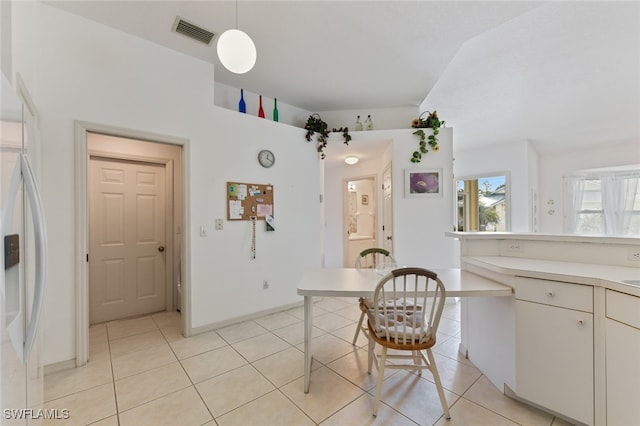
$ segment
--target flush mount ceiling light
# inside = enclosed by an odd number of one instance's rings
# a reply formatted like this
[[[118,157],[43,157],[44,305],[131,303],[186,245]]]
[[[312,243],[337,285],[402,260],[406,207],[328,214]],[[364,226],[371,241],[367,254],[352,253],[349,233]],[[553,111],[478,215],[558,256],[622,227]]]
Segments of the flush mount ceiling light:
[[[359,160],[359,158],[355,156],[350,156],[346,157],[345,160],[344,160],[346,164],[352,165],[356,164]]]
[[[238,2],[236,1],[236,10],[235,16],[236,22],[235,29],[228,30],[221,34],[218,40],[217,47],[217,51],[220,61],[225,68],[231,72],[238,74],[243,74],[251,70],[256,62],[257,54],[254,42],[246,33],[238,29]]]

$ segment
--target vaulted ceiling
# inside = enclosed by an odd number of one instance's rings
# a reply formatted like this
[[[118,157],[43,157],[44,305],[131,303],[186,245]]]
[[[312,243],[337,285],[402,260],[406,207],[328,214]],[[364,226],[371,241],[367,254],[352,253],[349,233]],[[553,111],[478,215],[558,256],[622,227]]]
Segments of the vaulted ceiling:
[[[542,154],[603,143],[640,141],[640,2],[379,1],[243,1],[53,1],[49,4],[214,64],[216,81],[266,95],[310,111],[331,111],[355,109],[406,107],[434,109],[455,129],[456,150],[529,139]],[[255,68],[243,76],[230,73],[219,64],[215,51],[216,39],[207,46],[170,31],[177,15],[218,34],[235,26],[237,6],[238,27],[252,36],[259,54]]]

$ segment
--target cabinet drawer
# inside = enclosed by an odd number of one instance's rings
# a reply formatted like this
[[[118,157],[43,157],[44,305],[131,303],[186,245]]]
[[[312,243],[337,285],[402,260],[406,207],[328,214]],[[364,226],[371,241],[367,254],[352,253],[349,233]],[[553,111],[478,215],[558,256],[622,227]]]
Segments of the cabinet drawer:
[[[606,316],[612,319],[636,328],[640,329],[640,298],[610,290],[606,290]]]
[[[520,277],[515,277],[515,298],[517,299],[588,312],[593,312],[593,290],[591,286],[539,279]]]

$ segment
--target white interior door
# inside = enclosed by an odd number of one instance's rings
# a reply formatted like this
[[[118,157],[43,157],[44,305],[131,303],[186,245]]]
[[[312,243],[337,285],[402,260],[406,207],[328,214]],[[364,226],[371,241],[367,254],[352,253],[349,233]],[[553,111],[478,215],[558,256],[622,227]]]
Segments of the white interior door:
[[[166,204],[165,165],[95,157],[91,157],[89,167],[89,217],[90,243],[89,262],[90,324],[166,310],[166,264],[165,235],[166,231],[165,214]]]
[[[382,247],[392,253],[393,253],[393,222],[392,199],[392,180],[391,165],[388,166],[383,173],[382,179],[383,183],[382,187],[383,197],[382,206],[383,210],[382,215]]]

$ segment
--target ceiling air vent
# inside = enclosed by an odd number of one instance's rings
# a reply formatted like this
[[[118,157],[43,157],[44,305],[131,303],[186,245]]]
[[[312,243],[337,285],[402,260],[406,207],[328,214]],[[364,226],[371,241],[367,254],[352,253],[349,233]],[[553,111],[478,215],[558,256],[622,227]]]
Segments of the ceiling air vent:
[[[178,16],[175,21],[172,30],[177,33],[179,33],[198,41],[203,43],[209,45],[213,39],[216,34],[185,20]]]

